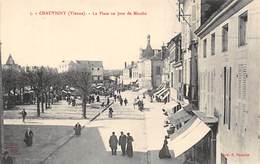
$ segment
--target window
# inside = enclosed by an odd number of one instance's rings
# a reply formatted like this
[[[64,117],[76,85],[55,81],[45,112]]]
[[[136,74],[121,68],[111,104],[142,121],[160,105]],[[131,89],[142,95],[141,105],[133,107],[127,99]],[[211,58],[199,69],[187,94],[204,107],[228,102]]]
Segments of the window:
[[[206,58],[207,56],[207,39],[204,39],[203,44],[203,57]]]
[[[161,70],[160,66],[157,66],[156,69],[156,75],[160,75],[161,74]]]
[[[245,45],[246,43],[246,29],[247,23],[248,17],[247,19],[248,15],[247,17],[247,12],[243,13],[243,14],[239,16],[239,25],[238,29],[239,27],[238,34],[238,45],[241,46]]]
[[[212,34],[211,35],[211,55],[215,55],[215,33],[214,33]]]
[[[100,80],[100,76],[97,76],[97,80]]]
[[[227,124],[228,125],[228,129],[230,129],[231,109],[231,67],[224,67],[224,124]]]
[[[97,68],[97,70],[100,70],[100,68]]]
[[[94,70],[94,68],[91,69]]]
[[[222,27],[222,50],[223,52],[228,50],[228,24],[226,24],[226,25]]]
[[[174,76],[172,71],[171,74],[171,87],[173,87],[173,81],[174,77],[172,76]]]
[[[182,77],[182,71],[180,69],[178,73],[179,75],[178,82],[181,83]]]

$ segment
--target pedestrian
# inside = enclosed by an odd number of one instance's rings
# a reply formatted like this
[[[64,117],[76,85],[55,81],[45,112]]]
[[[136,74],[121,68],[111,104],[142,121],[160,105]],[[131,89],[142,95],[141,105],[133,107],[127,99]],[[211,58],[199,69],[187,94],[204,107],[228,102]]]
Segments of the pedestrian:
[[[123,104],[123,100],[124,99],[120,98],[120,103],[121,107]]]
[[[118,140],[116,134],[115,136],[115,132],[112,132],[112,136],[111,134],[109,141],[109,145],[111,149],[112,153],[112,155],[116,155],[117,149]]]
[[[92,95],[92,103],[94,103],[95,99],[94,95]]]
[[[76,137],[77,136],[81,135],[81,126],[78,121],[74,128],[75,132]]]
[[[25,120],[27,113],[24,108],[21,112],[23,122],[25,122]]]
[[[107,101],[107,107],[110,103],[110,100],[108,96]]]
[[[127,133],[127,147],[126,152],[128,156],[129,157],[133,157],[133,147],[132,142],[134,141],[132,136],[130,136],[130,133]]]
[[[127,105],[128,101],[126,98],[124,99],[125,107]]]
[[[13,160],[11,156],[10,156],[8,151],[5,151],[3,155],[2,162],[0,163],[5,164],[13,164]]]
[[[168,147],[168,143],[167,138],[169,137],[165,136],[164,143],[162,148],[159,152],[159,157],[160,159],[167,158],[171,158],[171,155]]]
[[[124,157],[126,150],[127,137],[126,136],[122,131],[121,134],[119,138],[119,144],[121,147],[122,154]]]
[[[32,146],[33,140],[33,133],[31,129],[29,128],[28,128],[25,133],[25,135],[24,142],[25,142],[27,146]]]
[[[111,106],[109,109],[109,118],[112,118],[113,116],[113,110]]]
[[[100,102],[100,98],[99,95],[97,95],[96,100],[98,102]]]
[[[115,93],[114,96],[114,101],[116,102],[117,97]]]
[[[168,103],[167,102],[167,98],[164,99],[164,104]]]

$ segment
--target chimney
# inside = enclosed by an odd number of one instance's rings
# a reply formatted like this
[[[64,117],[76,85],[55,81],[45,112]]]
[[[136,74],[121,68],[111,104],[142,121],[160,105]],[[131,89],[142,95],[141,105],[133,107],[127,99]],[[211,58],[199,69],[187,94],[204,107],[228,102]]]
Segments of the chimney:
[[[132,61],[131,64],[131,66],[134,66],[134,61]]]
[[[125,62],[125,69],[127,66],[127,62]]]

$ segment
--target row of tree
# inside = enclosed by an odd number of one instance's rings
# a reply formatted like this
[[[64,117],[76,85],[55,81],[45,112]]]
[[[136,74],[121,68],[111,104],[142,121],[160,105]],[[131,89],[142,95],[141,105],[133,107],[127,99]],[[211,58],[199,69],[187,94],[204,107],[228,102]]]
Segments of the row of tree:
[[[37,108],[37,116],[40,117],[41,112],[44,113],[44,109],[50,108],[50,106],[53,102],[54,97],[59,96],[62,89],[69,85],[70,86],[77,88],[80,92],[82,96],[82,109],[83,117],[86,118],[86,108],[87,98],[91,91],[91,86],[92,82],[90,73],[86,72],[79,72],[73,71],[60,74],[52,69],[47,67],[38,67],[40,68],[29,70],[19,70],[11,68],[7,69],[3,69],[3,86],[4,92],[6,97],[10,100],[10,97],[16,97],[16,95],[20,95],[22,97],[26,88],[30,88],[36,103]],[[11,103],[15,105],[17,104],[16,99],[11,99]]]

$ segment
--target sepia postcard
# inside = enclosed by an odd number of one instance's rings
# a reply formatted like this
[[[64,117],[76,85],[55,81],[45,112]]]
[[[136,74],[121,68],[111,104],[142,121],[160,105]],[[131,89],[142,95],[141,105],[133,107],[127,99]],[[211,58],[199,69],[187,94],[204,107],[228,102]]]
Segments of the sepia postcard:
[[[260,164],[260,159],[260,29],[260,0],[254,0],[0,0],[0,138],[1,164]]]

